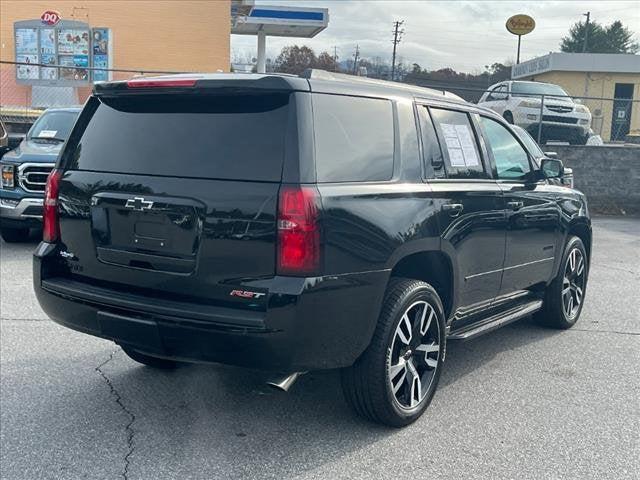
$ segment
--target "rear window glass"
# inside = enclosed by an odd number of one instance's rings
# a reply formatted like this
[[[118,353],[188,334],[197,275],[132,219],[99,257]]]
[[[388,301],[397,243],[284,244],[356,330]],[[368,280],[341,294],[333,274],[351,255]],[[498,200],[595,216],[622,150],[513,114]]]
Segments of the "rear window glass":
[[[390,101],[386,100],[333,95],[316,94],[313,98],[317,182],[383,181],[391,179],[393,172],[394,132],[392,106]]]
[[[93,98],[88,108],[94,109],[67,168],[73,169],[131,174],[266,181],[279,181],[281,177],[287,126],[288,94],[261,95],[207,96],[202,95],[184,96],[164,95],[142,95],[134,97]]]

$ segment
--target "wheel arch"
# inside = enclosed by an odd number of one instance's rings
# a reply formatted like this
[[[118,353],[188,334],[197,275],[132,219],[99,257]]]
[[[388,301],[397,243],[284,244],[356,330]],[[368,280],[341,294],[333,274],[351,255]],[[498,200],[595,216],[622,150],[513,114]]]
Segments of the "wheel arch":
[[[428,250],[408,254],[398,259],[392,267],[389,279],[396,277],[401,277],[414,279],[423,281],[430,284],[437,292],[443,304],[446,319],[451,315],[455,301],[455,283],[453,263],[449,256],[440,250]]]
[[[589,222],[585,220],[579,220],[575,221],[569,225],[568,236],[576,236],[581,239],[585,247],[587,253],[587,257],[590,263],[592,248],[592,233],[591,226]]]

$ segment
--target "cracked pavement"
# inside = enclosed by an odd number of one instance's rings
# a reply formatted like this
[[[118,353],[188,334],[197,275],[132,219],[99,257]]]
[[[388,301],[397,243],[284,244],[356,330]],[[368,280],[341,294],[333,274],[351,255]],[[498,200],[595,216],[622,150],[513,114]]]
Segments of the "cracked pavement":
[[[403,430],[392,430],[363,422],[352,414],[341,395],[338,372],[316,372],[303,376],[287,395],[265,388],[262,373],[223,366],[192,365],[172,371],[157,371],[137,365],[111,343],[66,329],[46,319],[32,293],[30,256],[36,242],[20,245],[0,244],[0,479],[236,479],[259,478],[316,479],[397,478],[640,479],[640,219],[594,218],[594,251],[585,307],[577,328],[564,332],[542,329],[527,319],[465,344],[450,344],[439,389],[429,410],[417,423]]]

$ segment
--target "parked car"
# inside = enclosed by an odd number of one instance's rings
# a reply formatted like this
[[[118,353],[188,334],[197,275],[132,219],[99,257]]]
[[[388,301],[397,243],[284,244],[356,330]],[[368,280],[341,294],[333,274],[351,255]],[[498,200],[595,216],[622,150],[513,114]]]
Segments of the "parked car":
[[[0,159],[9,149],[9,135],[7,129],[6,129],[4,124],[0,118]]]
[[[31,228],[41,228],[44,191],[47,177],[54,166],[58,155],[72,128],[81,107],[73,108],[52,108],[45,111],[33,125],[18,147],[2,156],[0,163],[2,174],[2,181],[0,191],[0,234],[6,242],[21,242],[27,240]]]
[[[549,140],[556,140],[567,141],[572,144],[585,145],[590,135],[591,123],[591,113],[587,107],[573,100],[560,86],[548,83],[524,81],[503,81],[492,86],[481,97],[478,104],[491,109],[502,115],[510,123],[520,126],[537,138],[541,109],[541,96],[544,95],[544,107],[542,113],[542,144]]]
[[[584,300],[591,247],[591,225],[584,194],[548,182],[562,176],[562,161],[543,157],[538,168],[532,154],[501,116],[443,92],[313,70],[303,76],[234,74],[160,77],[96,84],[48,181],[44,215],[44,238],[34,255],[34,286],[40,305],[53,320],[72,329],[115,341],[129,357],[149,367],[172,368],[183,362],[220,362],[272,371],[271,384],[286,390],[302,371],[342,368],[342,385],[348,402],[363,416],[388,425],[403,426],[415,421],[431,402],[444,364],[446,342],[470,339],[535,312],[543,324],[568,329],[578,321]],[[169,135],[183,142],[162,142]]]
[[[532,154],[533,160],[537,168],[539,168],[544,158],[557,158],[557,153],[552,151],[543,152],[541,148],[531,135],[521,127],[513,124],[512,129],[518,136],[529,152]],[[563,171],[563,175],[557,179],[549,179],[550,182],[562,185],[565,185],[571,188],[574,188],[573,169],[564,166]]]

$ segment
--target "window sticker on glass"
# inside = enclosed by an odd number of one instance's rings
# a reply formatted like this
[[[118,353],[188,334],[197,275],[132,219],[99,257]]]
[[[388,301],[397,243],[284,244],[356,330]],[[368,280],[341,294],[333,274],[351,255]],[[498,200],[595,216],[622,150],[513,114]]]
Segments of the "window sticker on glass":
[[[441,124],[441,128],[444,135],[446,143],[451,165],[455,167],[470,167],[479,165],[479,159],[475,149],[472,133],[468,125],[452,124]]]
[[[449,154],[450,162],[451,166],[458,167],[465,167],[465,161],[462,149],[456,148],[453,149],[449,149]]]
[[[43,130],[39,132],[38,137],[41,138],[55,138],[57,133],[57,131],[55,130]]]

